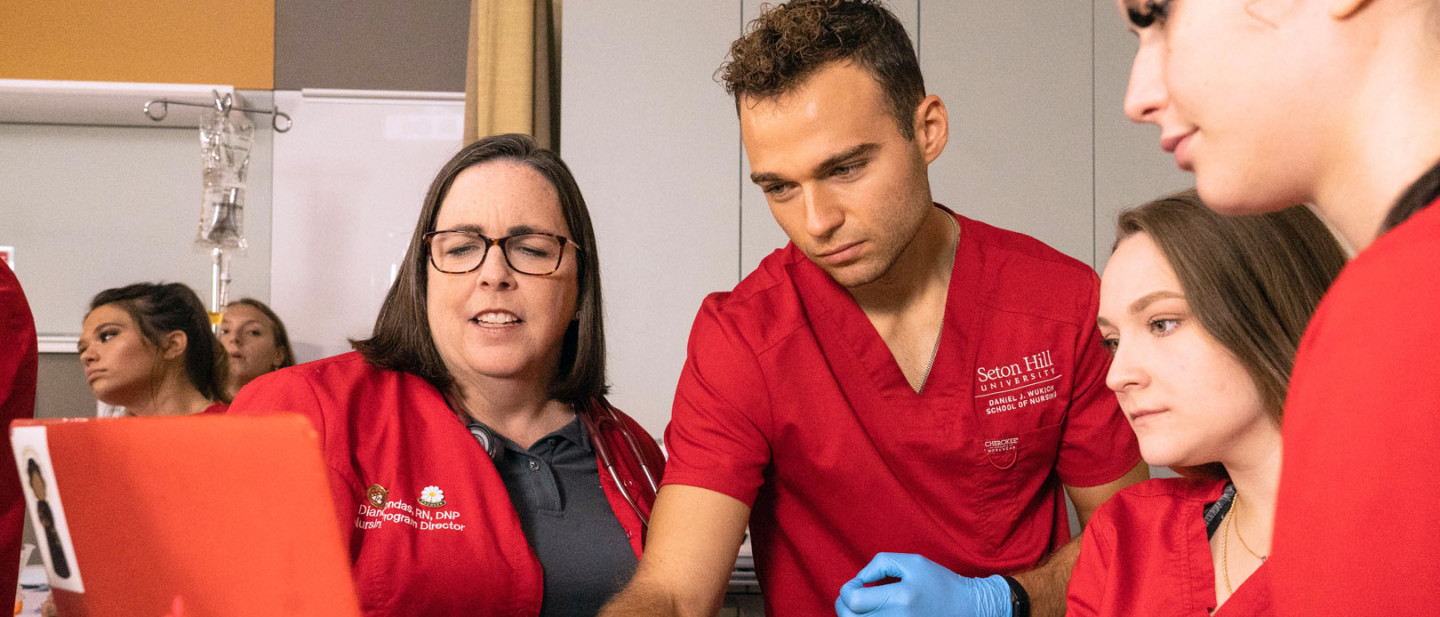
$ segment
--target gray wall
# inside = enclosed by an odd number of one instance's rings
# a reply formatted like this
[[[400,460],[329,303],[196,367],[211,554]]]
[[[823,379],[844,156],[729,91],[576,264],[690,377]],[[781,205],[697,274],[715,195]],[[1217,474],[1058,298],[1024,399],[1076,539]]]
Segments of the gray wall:
[[[562,151],[587,199],[597,235],[606,308],[607,345],[613,401],[658,437],[668,421],[670,401],[685,356],[684,347],[696,309],[707,292],[732,287],[737,281],[742,247],[739,241],[740,152],[733,105],[710,77],[739,28],[740,8],[737,2],[570,2],[565,6],[562,63]]]
[[[1093,266],[1102,270],[1114,240],[1114,221],[1122,210],[1194,185],[1193,175],[1179,170],[1172,157],[1159,150],[1159,129],[1151,125],[1138,125],[1130,122],[1123,113],[1122,104],[1138,39],[1126,30],[1111,0],[1093,0],[1096,27],[1094,39],[1094,171],[1095,255]]]
[[[275,90],[297,90],[303,88],[432,91],[464,91],[470,0],[328,0],[322,3],[311,0],[275,0]]]

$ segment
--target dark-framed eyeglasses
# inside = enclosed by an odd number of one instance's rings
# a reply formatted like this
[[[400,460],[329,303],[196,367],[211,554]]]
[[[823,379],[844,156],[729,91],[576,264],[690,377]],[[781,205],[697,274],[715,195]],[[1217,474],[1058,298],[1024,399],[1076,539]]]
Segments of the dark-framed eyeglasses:
[[[423,234],[430,262],[436,269],[443,273],[458,274],[472,272],[483,265],[491,246],[498,246],[510,268],[518,273],[539,276],[553,274],[561,266],[565,245],[572,244],[579,250],[581,245],[562,236],[540,232],[520,234],[498,238],[490,238],[477,232],[458,230],[439,230]]]

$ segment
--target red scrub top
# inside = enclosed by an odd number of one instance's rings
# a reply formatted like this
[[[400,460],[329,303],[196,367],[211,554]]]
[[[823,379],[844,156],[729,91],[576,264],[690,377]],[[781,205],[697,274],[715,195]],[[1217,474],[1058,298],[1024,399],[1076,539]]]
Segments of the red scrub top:
[[[541,610],[543,577],[540,563],[529,546],[506,488],[491,459],[433,386],[414,375],[373,367],[354,352],[265,374],[243,388],[228,412],[239,415],[295,411],[308,417],[318,429],[343,536],[352,560],[357,593],[365,616],[459,615],[536,616]],[[599,481],[638,558],[641,551],[642,523],[600,463]],[[661,456],[652,439],[630,417],[619,414],[649,458]],[[622,480],[645,481],[627,477],[627,465],[616,465]],[[630,459],[630,451],[613,449],[617,458]],[[663,469],[663,462],[650,461],[653,470]]]
[[[1097,509],[1084,530],[1081,552],[1068,586],[1066,615],[1070,617],[1207,617],[1216,603],[1215,570],[1204,518],[1204,508],[1220,499],[1227,481],[1169,478],[1151,480],[1125,488]],[[1239,586],[1214,616],[1233,617],[1270,614],[1270,565],[1263,564]]]
[[[38,339],[31,311],[18,280],[5,262],[0,261],[0,421],[7,429],[11,421],[21,418],[32,418],[35,410],[38,363]],[[25,503],[18,475],[11,466],[9,471],[0,473],[0,564],[11,564],[0,568],[0,590],[16,589]],[[5,466],[9,467],[14,459],[8,437],[3,444]]]
[[[1440,478],[1440,357],[1440,204],[1439,200],[1379,238],[1346,267],[1317,309],[1299,349],[1286,408],[1284,431],[1285,452],[1279,491],[1272,559],[1277,615],[1416,615],[1440,612]]]
[[[774,253],[730,293],[712,294],[703,304],[693,328],[667,435],[669,461],[664,483],[699,487],[726,494],[752,507],[752,544],[768,615],[834,615],[833,602],[843,584],[880,551],[920,553],[961,574],[972,576],[1027,570],[1071,536],[1060,485],[1094,486],[1118,479],[1140,461],[1136,442],[1104,380],[1109,360],[1095,325],[1098,281],[1091,269],[1028,237],[957,216],[962,230],[946,304],[940,347],[922,394],[914,392],[882,339],[850,295],[792,245]]]

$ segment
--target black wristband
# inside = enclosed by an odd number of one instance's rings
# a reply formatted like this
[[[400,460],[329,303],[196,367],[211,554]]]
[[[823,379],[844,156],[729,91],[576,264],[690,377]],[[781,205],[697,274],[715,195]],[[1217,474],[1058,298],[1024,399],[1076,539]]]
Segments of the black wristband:
[[[1030,604],[1028,594],[1022,585],[1012,577],[1008,576],[1002,576],[1010,587],[1011,595],[1012,617],[1030,617]]]

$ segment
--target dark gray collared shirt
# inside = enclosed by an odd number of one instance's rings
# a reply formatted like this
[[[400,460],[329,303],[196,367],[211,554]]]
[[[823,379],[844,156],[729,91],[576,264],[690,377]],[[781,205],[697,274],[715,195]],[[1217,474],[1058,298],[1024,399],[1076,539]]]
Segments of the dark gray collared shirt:
[[[496,464],[527,538],[538,557],[544,573],[544,590],[541,617],[595,615],[607,600],[626,584],[638,564],[625,530],[619,522],[601,488],[598,463],[590,440],[578,418],[543,438],[527,450],[503,436],[499,438],[504,451]]]

